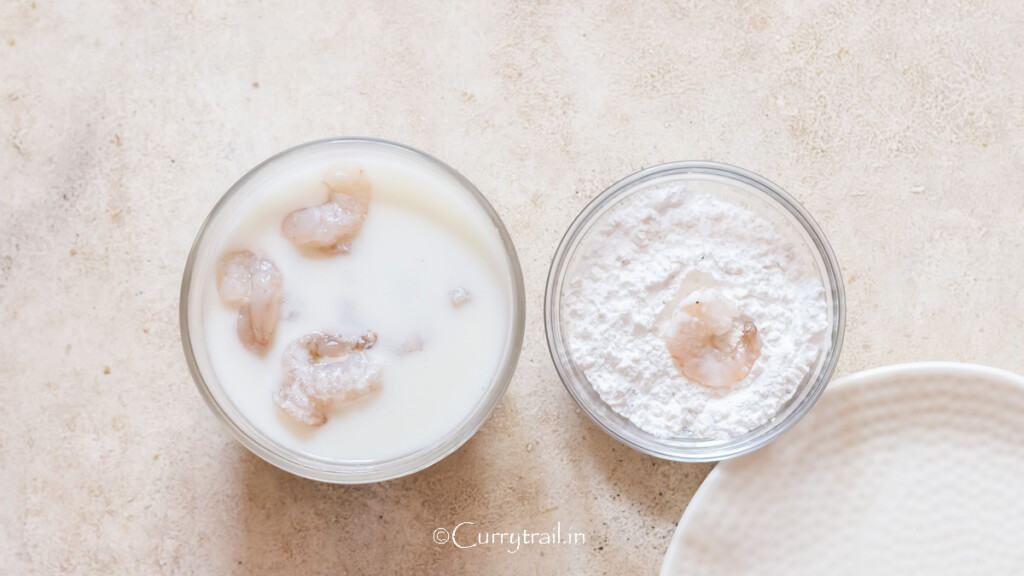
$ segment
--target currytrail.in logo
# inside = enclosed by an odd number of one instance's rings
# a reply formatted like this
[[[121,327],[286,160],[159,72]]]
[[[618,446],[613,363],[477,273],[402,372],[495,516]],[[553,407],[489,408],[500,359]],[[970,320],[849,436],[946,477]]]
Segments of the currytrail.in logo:
[[[531,531],[527,529],[507,531],[488,531],[480,530],[475,522],[466,521],[456,524],[453,528],[437,527],[432,534],[433,541],[438,545],[452,544],[456,549],[467,549],[490,546],[500,546],[510,553],[516,553],[524,546],[543,545],[547,546],[558,545],[586,545],[586,534],[582,532],[562,529],[560,520],[550,531]]]

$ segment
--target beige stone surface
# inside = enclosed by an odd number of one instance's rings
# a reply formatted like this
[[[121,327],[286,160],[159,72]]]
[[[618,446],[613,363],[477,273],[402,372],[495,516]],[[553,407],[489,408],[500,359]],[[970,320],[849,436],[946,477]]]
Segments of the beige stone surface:
[[[672,159],[716,159],[753,169],[780,183],[808,207],[832,239],[848,284],[849,322],[840,373],[911,359],[969,360],[1024,372],[1024,4],[1013,1],[890,3],[856,1],[495,3],[485,2],[170,2],[6,0],[0,8],[0,565],[7,574],[639,574],[656,572],[679,515],[710,466],[663,462],[621,447],[586,420],[560,385],[545,348],[542,320],[543,283],[556,242],[577,211],[606,185],[636,169]],[[524,353],[509,392],[476,437],[445,461],[413,477],[371,486],[330,486],[292,477],[249,455],[212,416],[194,389],[180,350],[176,307],[181,272],[194,232],[218,196],[248,168],[283,147],[331,135],[372,135],[415,145],[458,167],[485,192],[506,221],[523,261],[529,307]],[[486,531],[575,529],[587,535],[586,545],[459,549],[432,543],[432,530],[471,520]]]

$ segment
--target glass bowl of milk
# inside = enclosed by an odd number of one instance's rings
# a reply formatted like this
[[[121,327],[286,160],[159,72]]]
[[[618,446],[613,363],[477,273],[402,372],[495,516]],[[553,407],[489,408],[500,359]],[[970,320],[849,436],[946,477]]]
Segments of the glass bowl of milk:
[[[545,299],[545,321],[549,350],[566,389],[594,422],[620,442],[653,456],[680,461],[716,461],[744,454],[767,444],[797,422],[811,408],[828,383],[838,360],[844,332],[846,306],[842,277],[834,253],[820,227],[790,195],[761,176],[733,166],[709,162],[677,162],[647,168],[613,184],[583,209],[562,239],[550,269]]]
[[[249,450],[273,465],[300,476],[332,483],[366,483],[407,475],[434,464],[466,442],[485,421],[508,386],[520,353],[524,331],[524,285],[516,251],[500,218],[478,189],[461,174],[432,156],[398,143],[366,138],[339,138],[312,142],[284,151],[256,166],[231,187],[210,212],[191,249],[182,281],[180,318],[183,347],[194,381],[210,408]]]

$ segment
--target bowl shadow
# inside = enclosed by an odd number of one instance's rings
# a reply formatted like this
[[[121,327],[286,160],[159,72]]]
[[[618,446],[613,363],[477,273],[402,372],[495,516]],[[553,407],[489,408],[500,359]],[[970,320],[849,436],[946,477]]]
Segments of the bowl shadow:
[[[435,528],[451,527],[460,520],[486,517],[493,486],[488,486],[486,427],[455,452],[429,468],[406,477],[374,484],[354,485],[334,485],[301,478],[274,467],[239,446],[242,455],[237,473],[242,489],[231,574],[291,575],[295,574],[464,573],[474,551],[455,550],[450,543],[438,544],[432,539]]]

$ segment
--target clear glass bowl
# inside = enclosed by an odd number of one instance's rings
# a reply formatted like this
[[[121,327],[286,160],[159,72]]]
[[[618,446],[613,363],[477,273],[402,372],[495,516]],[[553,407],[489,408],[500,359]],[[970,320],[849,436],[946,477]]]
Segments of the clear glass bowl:
[[[624,444],[647,454],[671,460],[693,462],[718,461],[742,455],[766,445],[796,423],[813,405],[828,384],[838,360],[844,334],[846,302],[842,277],[834,254],[824,234],[806,211],[781,188],[760,176],[740,168],[714,162],[676,162],[651,167],[633,174],[612,185],[586,206],[569,227],[556,251],[550,270],[546,288],[544,317],[549,350],[561,380],[570,394],[591,419],[607,433]],[[789,401],[783,405],[773,419],[743,435],[725,440],[714,440],[684,437],[660,438],[642,430],[610,408],[592,387],[583,372],[572,360],[562,322],[561,295],[573,258],[590,229],[612,208],[635,192],[654,182],[708,177],[724,179],[735,185],[737,194],[751,195],[749,199],[781,214],[799,231],[816,257],[827,300],[828,314],[831,328],[826,345],[813,368]]]
[[[432,465],[456,450],[472,436],[488,417],[507,388],[515,369],[521,349],[524,332],[525,302],[522,272],[514,246],[501,219],[478,189],[462,175],[436,158],[413,148],[383,140],[363,138],[339,138],[310,142],[284,151],[259,164],[235,183],[216,204],[200,228],[189,255],[183,275],[180,299],[180,328],[184,353],[197,388],[215,415],[224,422],[239,441],[256,455],[277,467],[300,476],[331,483],[362,483],[382,481],[410,474]],[[258,187],[246,185],[261,178],[261,173],[271,167],[301,161],[305,154],[337,154],[342,159],[348,151],[365,153],[368,149],[395,156],[402,161],[424,163],[440,171],[480,207],[493,223],[503,245],[510,287],[510,318],[503,357],[486,389],[468,415],[461,422],[453,422],[450,431],[437,441],[414,452],[387,460],[332,461],[286,447],[272,439],[251,423],[232,401],[219,382],[206,348],[202,325],[202,286],[210,278],[201,278],[193,272],[206,267],[212,257],[217,259],[220,247],[207,241],[214,230],[223,231],[227,214]],[[196,267],[201,260],[204,267]]]

